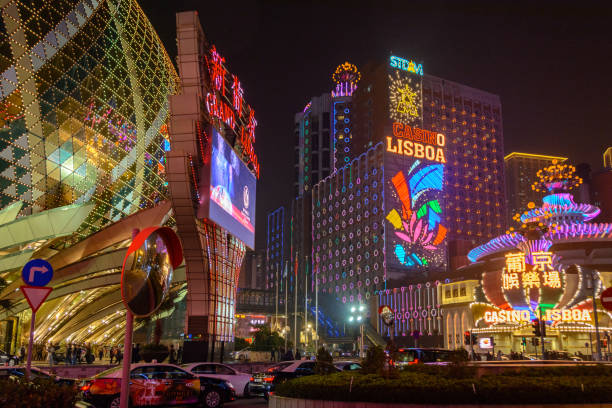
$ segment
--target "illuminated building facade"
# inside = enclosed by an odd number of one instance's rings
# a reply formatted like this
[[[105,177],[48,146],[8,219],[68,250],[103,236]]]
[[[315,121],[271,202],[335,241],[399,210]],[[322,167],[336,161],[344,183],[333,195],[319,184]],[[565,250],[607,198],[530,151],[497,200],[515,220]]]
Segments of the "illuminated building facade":
[[[422,64],[392,56],[385,64],[374,64],[365,66],[360,86],[353,95],[354,115],[353,143],[357,152],[362,151],[391,135],[389,104],[396,106],[392,114],[396,119],[403,118],[411,125],[446,136],[444,191],[444,220],[449,240],[462,240],[482,242],[504,231],[505,223],[505,199],[503,157],[503,136],[500,98],[496,95],[424,73]],[[391,95],[387,92],[389,79],[393,81],[395,92]]]
[[[185,342],[183,360],[188,361],[201,361],[224,351],[225,342],[233,342],[235,299],[239,273],[247,245],[252,248],[254,244],[255,200],[256,179],[259,175],[259,163],[254,150],[256,120],[254,110],[246,103],[244,90],[238,77],[226,68],[225,59],[205,37],[196,12],[181,12],[176,15],[179,71],[181,78],[181,93],[170,98],[171,111],[170,132],[173,144],[167,156],[169,165],[168,182],[175,214],[177,229],[183,243],[188,291],[186,296],[185,335],[195,341]]]
[[[526,153],[512,152],[504,157],[506,185],[507,221],[509,226],[511,224],[512,216],[526,207],[529,202],[538,202],[542,199],[543,194],[532,190],[531,186],[537,178],[537,172],[541,169],[551,164],[553,160],[562,163],[568,158],[545,155]]]
[[[573,166],[555,162],[539,171],[532,187],[536,192],[547,192],[540,207],[530,202],[524,212],[514,215],[520,226],[473,249],[467,256],[473,263],[460,270],[463,275],[477,279],[475,285],[467,281],[463,283],[471,285],[470,299],[464,298],[459,302],[442,298],[447,326],[457,327],[457,321],[462,322],[460,327],[482,337],[495,337],[496,348],[508,353],[512,350],[535,354],[536,349],[533,341],[532,320],[540,318],[546,326],[545,349],[575,353],[591,354],[593,347],[594,322],[593,293],[598,303],[601,291],[612,284],[612,268],[610,264],[612,235],[612,224],[590,222],[601,212],[595,205],[576,203],[570,191],[582,183]],[[612,329],[612,316],[598,304],[597,311],[601,333]],[[452,348],[463,347],[454,337],[445,345]]]
[[[178,92],[179,81],[173,65],[156,33],[135,0],[63,0],[11,1],[2,7],[3,36],[1,40],[0,71],[3,77],[0,95],[0,222],[2,255],[0,259],[0,275],[8,284],[0,293],[0,300],[11,302],[11,309],[0,309],[0,348],[13,351],[19,339],[26,340],[30,316],[28,305],[18,291],[21,267],[31,258],[46,258],[55,268],[54,290],[37,314],[36,342],[84,341],[116,343],[122,333],[124,321],[119,293],[121,262],[133,228],[173,222],[166,179],[167,173],[166,152],[170,149],[168,96]],[[176,273],[172,294],[178,296],[184,288],[180,267]]]
[[[266,289],[273,289],[280,284],[283,275],[282,273],[287,261],[285,241],[286,228],[285,211],[285,207],[280,207],[268,214],[267,223],[266,256]]]
[[[294,151],[294,193],[296,198],[311,190],[313,185],[333,172],[334,160],[332,125],[331,119],[332,101],[331,94],[327,93],[312,98],[303,111],[295,114],[295,123],[294,136],[295,140]]]

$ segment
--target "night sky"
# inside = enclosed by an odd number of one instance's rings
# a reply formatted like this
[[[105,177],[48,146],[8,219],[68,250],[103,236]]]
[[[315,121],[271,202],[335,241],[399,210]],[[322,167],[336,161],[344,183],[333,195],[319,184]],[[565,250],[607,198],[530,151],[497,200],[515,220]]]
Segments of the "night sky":
[[[361,67],[368,61],[386,61],[390,53],[423,62],[424,72],[500,95],[502,103],[505,152],[517,151],[567,156],[572,163],[589,162],[594,169],[602,168],[602,153],[612,142],[612,6],[605,3],[546,1],[524,3],[497,1],[482,3],[453,1],[443,2],[418,1],[324,2],[257,1],[239,2],[205,0],[140,0],[141,5],[164,43],[172,59],[176,56],[175,11],[198,10],[202,25],[208,38],[226,59],[228,68],[241,79],[247,101],[255,110],[259,125],[256,132],[256,149],[261,165],[261,174],[257,194],[257,249],[265,249],[266,213],[282,204],[288,205],[292,197],[293,153],[293,117],[313,97],[332,89],[331,74],[337,65],[347,60]]]

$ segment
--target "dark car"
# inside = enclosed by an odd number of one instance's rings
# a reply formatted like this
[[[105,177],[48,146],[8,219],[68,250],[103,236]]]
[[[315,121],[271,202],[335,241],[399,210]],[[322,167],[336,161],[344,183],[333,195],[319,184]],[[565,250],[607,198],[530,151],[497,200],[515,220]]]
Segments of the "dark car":
[[[463,355],[460,351],[432,348],[399,348],[393,355],[392,359],[394,365],[401,368],[410,365],[421,363],[433,365],[443,365],[463,359]]]
[[[59,384],[71,386],[75,386],[77,380],[68,378],[63,378],[56,375],[43,370],[36,367],[31,367],[31,379],[49,379]],[[23,366],[6,366],[4,367],[0,367],[0,379],[7,378],[12,378],[17,379],[25,377],[26,368]]]
[[[316,374],[315,367],[319,364],[320,374],[329,374],[342,371],[341,370],[328,363],[317,363],[316,361],[300,360],[301,361],[296,361],[276,373],[271,384],[276,385],[292,379]]]
[[[253,374],[253,380],[249,385],[249,395],[253,397],[263,397],[267,399],[268,395],[272,388],[272,383],[275,377],[278,372],[294,363],[294,361],[286,361],[271,366],[264,371]]]
[[[129,397],[131,406],[150,406],[203,405],[209,408],[220,407],[224,402],[234,400],[235,392],[232,386],[227,381],[211,378],[200,378],[175,365],[169,364],[145,364],[131,364]],[[102,372],[85,382],[81,388],[84,401],[98,408],[118,408],[120,403],[120,396],[122,369],[121,365]]]
[[[0,350],[0,365],[6,365],[13,366],[18,364],[19,362],[19,357],[9,354],[2,350]]]

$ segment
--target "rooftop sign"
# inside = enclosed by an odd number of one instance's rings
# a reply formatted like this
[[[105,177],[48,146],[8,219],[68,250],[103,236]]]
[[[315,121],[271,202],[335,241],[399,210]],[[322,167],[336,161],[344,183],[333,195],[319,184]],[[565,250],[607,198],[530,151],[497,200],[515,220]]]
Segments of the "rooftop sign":
[[[407,60],[396,56],[390,56],[390,67],[398,69],[420,75],[424,75],[423,70],[422,64],[418,64],[411,60]]]

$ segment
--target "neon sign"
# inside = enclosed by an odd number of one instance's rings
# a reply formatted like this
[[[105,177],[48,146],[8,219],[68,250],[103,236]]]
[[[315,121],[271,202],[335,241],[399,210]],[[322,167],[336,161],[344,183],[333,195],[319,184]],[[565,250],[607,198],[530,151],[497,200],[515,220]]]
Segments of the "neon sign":
[[[390,67],[398,69],[420,75],[424,75],[423,70],[422,64],[416,64],[413,60],[408,60],[395,56],[390,56]]]
[[[402,74],[398,71],[395,71],[395,74],[389,74],[389,112],[390,118],[394,121],[406,124],[415,125],[420,125],[422,121],[422,89],[421,78],[413,75],[408,75]]]
[[[533,319],[529,310],[502,310],[494,311],[486,311],[483,316],[485,323],[524,323],[529,322]],[[585,309],[547,309],[543,318],[545,321],[558,322],[592,322],[590,311]]]
[[[526,289],[536,289],[542,287],[547,287],[557,289],[562,287],[561,277],[558,271],[553,268],[552,252],[538,251],[531,254],[533,265],[527,265],[525,261],[525,254],[521,252],[506,254],[506,266],[503,271],[502,278],[502,286],[503,290],[519,289],[521,286]]]
[[[208,112],[211,117],[219,120],[233,131],[240,143],[243,156],[259,179],[259,163],[254,147],[256,122],[254,111],[249,105],[244,102],[244,90],[237,76],[233,74],[229,75],[224,65],[225,59],[217,51],[214,45],[210,49],[209,55],[205,59],[211,90],[206,94],[205,104]],[[230,81],[226,85],[226,80]]]
[[[393,123],[393,137],[389,136],[386,137],[386,152],[412,157],[419,159],[425,159],[441,163],[446,163],[444,152],[445,138],[444,134],[429,131],[397,122]]]

